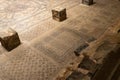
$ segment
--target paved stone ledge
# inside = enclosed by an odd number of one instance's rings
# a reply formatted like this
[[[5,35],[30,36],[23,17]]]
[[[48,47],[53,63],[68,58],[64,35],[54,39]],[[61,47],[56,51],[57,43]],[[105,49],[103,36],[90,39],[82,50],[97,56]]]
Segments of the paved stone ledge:
[[[118,74],[117,70],[119,66],[120,62],[119,63],[120,57],[119,53],[120,43],[119,45],[120,41],[120,34],[118,33],[117,32],[120,27],[120,25],[119,27],[120,21],[116,23],[115,22],[114,26],[113,26],[106,30],[106,32],[102,35],[103,36],[99,38],[94,42],[90,44],[90,47],[89,47],[82,52],[80,56],[83,56],[83,58],[79,57],[77,57],[82,59],[83,60],[78,60],[78,64],[77,61],[72,62],[75,63],[69,70],[67,69],[65,70],[66,74],[64,75],[64,73],[60,73],[60,74],[57,78],[56,80],[76,80],[82,78],[80,79],[89,80],[102,80],[100,79],[108,80],[108,78],[114,79],[113,78],[119,79],[119,75],[115,76],[115,73]],[[104,75],[104,73],[107,73],[107,74]],[[61,75],[62,75],[64,76],[60,76]],[[111,62],[112,60],[112,64]],[[108,70],[108,73],[107,72]]]

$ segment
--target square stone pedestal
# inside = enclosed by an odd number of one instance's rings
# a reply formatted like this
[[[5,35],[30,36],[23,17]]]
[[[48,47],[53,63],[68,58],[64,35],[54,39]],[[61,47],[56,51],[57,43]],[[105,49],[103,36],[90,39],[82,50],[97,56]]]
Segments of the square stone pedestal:
[[[6,31],[0,32],[0,38],[1,44],[6,50],[10,51],[15,48],[19,45],[21,44],[19,43],[21,43],[19,38],[18,33],[10,28],[8,29],[4,30]]]
[[[52,11],[52,15],[53,19],[58,21],[61,22],[59,21],[63,21],[67,18],[66,9],[66,8],[56,7],[58,8],[54,8]]]
[[[93,4],[93,0],[82,0],[82,3],[88,5],[92,5]]]

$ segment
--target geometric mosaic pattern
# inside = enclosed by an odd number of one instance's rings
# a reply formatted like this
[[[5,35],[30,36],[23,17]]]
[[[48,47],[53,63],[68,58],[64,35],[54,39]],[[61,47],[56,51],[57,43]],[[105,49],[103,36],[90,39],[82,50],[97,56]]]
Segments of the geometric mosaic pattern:
[[[6,28],[6,27],[10,27],[16,30],[18,33],[22,42],[22,44],[18,47],[12,51],[10,52],[5,51],[0,44],[0,80],[54,80],[53,78],[58,74],[61,69],[67,66],[67,64],[71,63],[76,57],[73,52],[79,46],[83,43],[89,40],[89,36],[91,36],[97,38],[102,35],[107,28],[118,18],[120,17],[119,12],[120,14],[120,6],[118,2],[117,1],[119,0],[112,1],[114,0],[96,0],[96,4],[92,6],[86,6],[80,5],[80,0],[0,0],[0,31]],[[68,19],[63,22],[60,23],[52,20],[51,17],[51,11],[50,13],[51,4],[53,4],[52,6],[56,7],[57,6],[61,6],[67,8]]]
[[[77,32],[70,30],[72,29],[63,28],[59,28],[54,31],[51,31],[53,32],[49,34],[44,37],[44,35],[41,39],[41,37],[34,41],[33,39],[32,45],[33,47],[42,52],[46,55],[50,57],[56,61],[57,62],[64,65],[65,64],[69,61],[69,62],[73,60],[75,57],[74,53],[73,53],[76,48],[83,43],[84,43],[84,40],[82,40]]]
[[[11,54],[15,53],[13,54],[16,56],[12,56],[9,60],[10,61],[5,62],[4,65],[0,66],[0,78],[3,80],[53,80],[50,78],[54,78],[52,77],[56,74],[53,74],[57,72],[55,71],[59,71],[59,69],[58,65],[55,64],[55,62],[47,58],[43,55],[42,54],[44,53],[39,52],[39,53],[33,50],[29,47],[25,47],[23,46],[25,45],[22,45],[18,48],[22,50],[19,50],[19,53],[15,54],[17,53],[12,52]],[[24,49],[22,49],[23,47],[24,47]]]

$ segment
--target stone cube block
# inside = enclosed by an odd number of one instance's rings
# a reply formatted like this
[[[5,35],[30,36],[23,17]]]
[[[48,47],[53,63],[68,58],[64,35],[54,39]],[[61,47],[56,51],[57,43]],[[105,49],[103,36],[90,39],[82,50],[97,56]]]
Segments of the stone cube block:
[[[63,21],[67,18],[66,9],[67,8],[62,8],[58,7],[52,10],[52,15],[53,19],[59,21]]]
[[[19,45],[21,44],[19,43],[21,43],[19,38],[18,33],[10,28],[4,31],[0,32],[0,38],[1,44],[6,50],[10,51],[15,48]]]
[[[92,5],[93,4],[93,0],[82,0],[82,3],[88,5]]]

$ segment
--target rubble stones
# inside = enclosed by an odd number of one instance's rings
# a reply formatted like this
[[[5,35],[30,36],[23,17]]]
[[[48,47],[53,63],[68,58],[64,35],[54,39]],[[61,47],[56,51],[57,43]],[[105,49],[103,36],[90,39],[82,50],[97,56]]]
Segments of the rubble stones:
[[[92,42],[96,40],[96,38],[95,38],[93,36],[89,37],[90,38],[86,41],[89,43]]]
[[[94,62],[96,61],[94,61],[88,57],[86,56],[85,56],[81,63],[77,66],[80,68],[82,68],[88,70],[93,71],[97,64]]]
[[[82,79],[85,75],[80,72],[75,71],[65,80],[75,80]]]
[[[120,47],[118,46],[117,46],[112,50],[114,51],[112,51],[104,58],[103,63],[100,69],[101,70],[98,70],[92,79],[93,80],[109,80],[107,79],[112,80],[119,80],[117,79],[111,79],[114,75],[114,74],[117,69],[118,66],[119,68],[120,60],[120,53],[119,55],[120,51]],[[115,67],[116,67],[116,68],[115,69]],[[104,73],[105,73],[105,74],[104,75]]]
[[[74,52],[76,56],[79,56],[81,51],[89,46],[87,43],[83,43],[85,44],[80,45]]]

